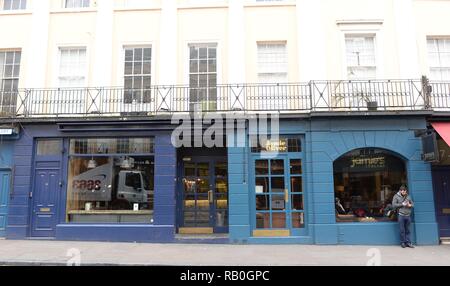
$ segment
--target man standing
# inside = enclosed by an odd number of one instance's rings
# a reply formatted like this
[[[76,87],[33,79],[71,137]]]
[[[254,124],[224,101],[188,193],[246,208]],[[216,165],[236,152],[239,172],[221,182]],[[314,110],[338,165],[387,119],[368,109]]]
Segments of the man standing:
[[[394,196],[392,204],[394,208],[398,211],[398,219],[400,230],[400,236],[401,244],[402,248],[408,247],[413,249],[414,247],[411,242],[410,235],[411,215],[414,204],[411,198],[408,194],[408,190],[405,186],[401,186],[399,192]]]

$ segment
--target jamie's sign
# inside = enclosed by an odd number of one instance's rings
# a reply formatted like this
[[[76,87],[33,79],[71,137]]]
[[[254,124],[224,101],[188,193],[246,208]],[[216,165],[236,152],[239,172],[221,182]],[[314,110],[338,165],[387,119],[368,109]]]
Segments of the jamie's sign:
[[[386,161],[384,156],[378,156],[376,157],[355,157],[351,158],[351,163],[350,168],[384,168],[386,164]]]

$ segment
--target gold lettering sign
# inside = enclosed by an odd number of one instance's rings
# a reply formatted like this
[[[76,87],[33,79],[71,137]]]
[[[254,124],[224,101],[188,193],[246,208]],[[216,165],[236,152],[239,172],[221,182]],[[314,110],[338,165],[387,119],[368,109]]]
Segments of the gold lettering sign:
[[[42,208],[41,207],[40,212],[49,212],[52,210],[49,208]]]
[[[385,166],[385,157],[374,157],[370,158],[360,157],[355,157],[351,159],[351,168],[363,167],[364,168],[384,168]]]
[[[266,151],[271,152],[287,152],[288,148],[287,140],[279,139],[281,140],[275,141],[267,140],[266,142],[265,149]]]

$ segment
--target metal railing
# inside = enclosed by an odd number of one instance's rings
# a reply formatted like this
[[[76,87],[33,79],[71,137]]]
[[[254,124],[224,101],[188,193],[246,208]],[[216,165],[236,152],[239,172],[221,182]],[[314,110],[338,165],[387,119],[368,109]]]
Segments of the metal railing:
[[[364,80],[341,81],[312,81],[308,83],[220,85],[208,88],[200,88],[184,86],[154,86],[148,89],[98,88],[21,89],[13,92],[0,91],[0,118],[54,118],[63,117],[152,116],[194,111],[200,109],[205,112],[294,113],[325,112],[402,111],[418,111],[425,110],[450,111],[450,82],[430,82],[424,77],[422,80]]]

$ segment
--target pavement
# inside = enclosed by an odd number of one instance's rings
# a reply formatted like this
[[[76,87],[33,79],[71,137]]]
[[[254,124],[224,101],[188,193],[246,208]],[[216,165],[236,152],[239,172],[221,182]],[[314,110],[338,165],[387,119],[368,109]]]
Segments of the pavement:
[[[304,245],[240,245],[218,244],[152,244],[130,243],[82,242],[28,240],[21,241],[13,240],[0,240],[0,265],[6,266],[27,265],[66,265],[103,266],[107,265],[140,266],[321,266],[342,266],[346,265],[357,266],[373,265],[392,266],[405,265],[403,266],[416,265],[422,266],[441,265],[450,266],[450,245],[432,246],[419,246],[413,249],[403,249],[398,246],[326,246]]]

